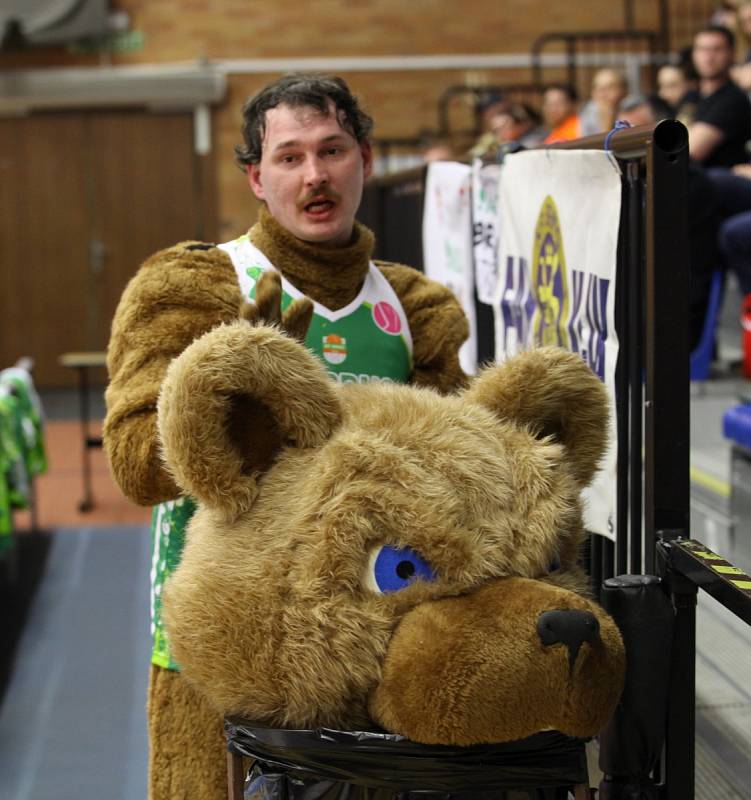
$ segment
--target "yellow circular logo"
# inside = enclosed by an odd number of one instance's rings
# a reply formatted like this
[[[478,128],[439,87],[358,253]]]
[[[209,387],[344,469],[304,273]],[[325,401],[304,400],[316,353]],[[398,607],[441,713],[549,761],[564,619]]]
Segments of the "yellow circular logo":
[[[535,228],[535,237],[532,258],[532,290],[536,303],[533,319],[533,335],[535,343],[541,345],[556,345],[569,349],[569,339],[566,327],[569,309],[569,301],[565,257],[558,213],[553,198],[548,195],[544,199]]]

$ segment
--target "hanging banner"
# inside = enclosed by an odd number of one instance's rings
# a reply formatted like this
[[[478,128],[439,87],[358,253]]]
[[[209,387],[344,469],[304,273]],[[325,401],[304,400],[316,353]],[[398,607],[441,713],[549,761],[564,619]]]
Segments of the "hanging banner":
[[[614,323],[616,258],[621,199],[621,180],[618,166],[608,153],[597,151],[538,150],[508,155],[504,162],[499,199],[499,224],[502,230],[498,258],[499,275],[494,301],[497,360],[501,360],[523,348],[538,345],[557,345],[578,353],[606,385],[610,401],[609,449],[594,483],[586,492],[586,529],[614,539],[617,477],[615,379],[618,344]]]
[[[469,165],[452,162],[432,162],[428,166],[423,217],[423,254],[425,275],[451,289],[459,301],[469,321],[470,336],[459,352],[460,364],[466,373],[475,374],[477,366],[476,324],[471,226],[471,169]]]
[[[489,305],[494,303],[498,280],[498,198],[501,166],[497,164],[484,165],[479,158],[472,163],[472,226],[475,273],[475,282],[479,301]]]

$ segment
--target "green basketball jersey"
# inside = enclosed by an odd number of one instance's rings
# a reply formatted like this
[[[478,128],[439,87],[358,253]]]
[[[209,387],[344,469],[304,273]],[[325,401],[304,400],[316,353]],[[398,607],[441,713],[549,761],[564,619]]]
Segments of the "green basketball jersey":
[[[334,311],[314,302],[314,312],[305,343],[308,348],[321,358],[333,378],[343,383],[378,381],[407,382],[412,370],[412,339],[406,315],[396,293],[378,268],[371,263],[363,286],[355,299],[344,308]],[[160,504],[154,509],[152,517],[151,624],[153,646],[152,663],[171,669],[179,669],[170,656],[161,621],[161,595],[163,583],[179,562],[184,543],[185,529],[195,509],[194,502],[187,498]],[[247,234],[231,242],[218,246],[230,256],[235,267],[243,297],[249,300],[254,299],[257,280],[264,271],[275,269],[267,257],[251,243]],[[303,295],[282,276],[282,311]]]
[[[398,297],[387,280],[376,266],[371,263],[363,285],[357,296],[343,309],[332,310],[314,301],[314,314],[305,340],[306,346],[322,359],[332,377],[344,383],[378,381],[407,382],[412,369],[412,340],[408,322]],[[274,269],[267,257],[251,243],[247,234],[219,247],[231,256],[243,296],[250,300],[254,299],[257,280],[264,271]],[[305,296],[282,276],[282,311],[294,300]]]

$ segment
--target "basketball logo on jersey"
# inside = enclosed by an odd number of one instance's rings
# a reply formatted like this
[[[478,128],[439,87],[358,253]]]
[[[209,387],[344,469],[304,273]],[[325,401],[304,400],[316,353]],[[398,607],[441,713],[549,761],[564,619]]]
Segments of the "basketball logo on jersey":
[[[323,354],[324,358],[328,363],[335,364],[341,364],[347,357],[346,339],[336,334],[330,334],[323,337]]]
[[[389,303],[385,301],[380,301],[374,305],[372,311],[373,321],[380,330],[392,335],[396,335],[401,332],[402,324],[398,313],[394,307]]]
[[[546,196],[542,205],[536,225],[534,247],[532,258],[532,289],[537,305],[534,315],[533,327],[535,343],[543,345],[556,345],[569,349],[568,335],[566,329],[569,301],[566,268],[562,237],[557,209],[552,196]]]

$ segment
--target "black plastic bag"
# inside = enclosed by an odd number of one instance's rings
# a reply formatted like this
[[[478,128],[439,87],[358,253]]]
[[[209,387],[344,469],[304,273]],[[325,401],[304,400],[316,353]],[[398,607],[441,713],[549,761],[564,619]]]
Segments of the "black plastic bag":
[[[545,732],[508,744],[461,747],[422,745],[398,735],[380,731],[292,730],[269,728],[238,718],[228,718],[225,722],[229,750],[255,760],[245,786],[245,800],[418,800],[501,800],[507,791],[572,786],[587,780],[585,741],[568,737],[556,732]]]

